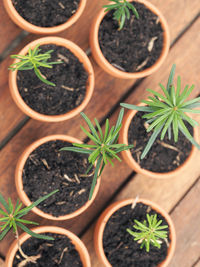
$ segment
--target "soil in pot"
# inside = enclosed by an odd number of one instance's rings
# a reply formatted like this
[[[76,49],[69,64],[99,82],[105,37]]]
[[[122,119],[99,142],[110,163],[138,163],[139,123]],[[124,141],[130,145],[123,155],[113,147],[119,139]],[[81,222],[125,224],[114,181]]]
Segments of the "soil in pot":
[[[81,261],[80,256],[78,252],[75,248],[71,241],[67,236],[58,234],[53,234],[49,233],[45,235],[51,236],[55,239],[53,241],[38,239],[31,236],[27,241],[22,244],[22,249],[25,254],[29,256],[34,256],[38,255],[38,258],[35,264],[30,262],[26,264],[20,266],[33,267],[42,267],[46,266],[57,267],[82,267],[83,265]],[[24,259],[18,251],[15,257],[13,267],[19,267],[22,263]]]
[[[119,26],[117,21],[113,19],[113,11],[108,12],[104,18],[100,26],[98,35],[100,47],[105,58],[115,67],[122,71],[129,72],[138,72],[148,68],[154,64],[160,56],[163,46],[163,31],[158,16],[153,13],[144,5],[133,1],[132,3],[137,10],[139,14],[139,20],[133,14],[130,19],[125,21],[125,24],[122,30],[118,30]]]
[[[146,252],[145,248],[140,249],[140,244],[133,240],[134,238],[125,230],[128,228],[134,231],[133,224],[134,226],[134,219],[143,222],[146,218],[146,213],[149,213],[149,215],[153,215],[157,213],[157,219],[162,221],[162,225],[168,225],[167,221],[159,214],[157,212],[146,205],[141,203],[137,203],[133,210],[130,205],[125,206],[116,211],[109,219],[104,230],[103,237],[103,245],[105,254],[108,260],[113,267],[125,267],[129,266],[146,267],[155,267],[165,259],[167,255],[168,246],[170,242],[169,236],[167,242],[163,241],[160,249],[150,245],[150,252]]]
[[[19,92],[25,103],[31,108],[37,112],[42,114],[49,115],[59,115],[64,114],[70,111],[80,105],[84,99],[86,94],[86,87],[88,78],[88,74],[84,68],[82,63],[78,59],[77,57],[66,48],[61,46],[57,46],[53,44],[40,46],[41,52],[39,53],[44,53],[50,50],[54,50],[51,55],[51,59],[48,61],[51,62],[61,61],[64,63],[52,65],[52,69],[40,67],[41,72],[46,78],[48,81],[53,82],[56,86],[51,86],[44,83],[37,77],[33,70],[19,71],[17,73],[17,83]]]
[[[87,161],[88,156],[84,154],[80,154],[66,151],[59,152],[60,149],[67,146],[71,146],[71,143],[59,140],[50,141],[43,144],[34,150],[29,156],[24,166],[23,173],[23,189],[31,201],[34,201],[46,194],[51,192],[56,189],[60,191],[37,206],[41,210],[56,217],[72,213],[84,205],[88,201],[90,189],[93,177],[93,170],[86,177],[85,173],[89,166],[88,159]]]
[[[41,27],[51,27],[59,25],[64,23],[75,13],[78,8],[80,1],[81,0],[33,0],[35,1],[29,0],[12,0],[12,2],[15,8],[20,15],[27,21],[34,25]]]
[[[134,145],[134,147],[131,151],[133,157],[138,164],[143,168],[150,171],[163,173],[175,170],[178,167],[186,160],[190,153],[192,148],[191,142],[181,133],[179,133],[178,142],[174,143],[173,135],[170,141],[166,132],[165,138],[161,142],[159,135],[149,152],[145,157],[145,158],[141,160],[140,157],[148,141],[152,134],[152,131],[147,133],[145,126],[146,119],[142,119],[143,112],[137,112],[133,118],[129,127],[128,134],[128,143]],[[193,134],[193,130],[191,126],[186,122],[185,123],[192,136]]]

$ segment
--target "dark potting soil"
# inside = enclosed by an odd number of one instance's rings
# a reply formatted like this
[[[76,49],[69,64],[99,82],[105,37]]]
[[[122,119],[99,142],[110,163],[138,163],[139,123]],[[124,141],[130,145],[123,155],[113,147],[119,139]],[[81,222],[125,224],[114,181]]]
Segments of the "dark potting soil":
[[[51,27],[59,25],[64,23],[67,22],[70,17],[77,11],[80,1],[81,0],[33,0],[12,0],[12,2],[15,8],[20,15],[27,21],[34,25],[42,27]]]
[[[80,105],[85,98],[87,81],[88,79],[88,74],[84,68],[82,63],[66,48],[61,46],[57,46],[53,44],[43,45],[42,44],[40,53],[44,53],[52,49],[53,51],[49,60],[51,62],[61,61],[64,63],[52,65],[51,69],[42,67],[38,68],[48,81],[53,82],[56,86],[51,86],[44,83],[37,77],[33,70],[19,71],[17,73],[17,83],[19,90],[20,95],[28,106],[34,110],[42,114],[49,115],[57,115],[64,114]]]
[[[33,256],[40,255],[35,264],[30,262],[22,266],[31,267],[73,267],[82,267],[83,265],[81,261],[80,256],[78,252],[75,248],[71,241],[68,237],[63,235],[47,233],[49,234],[45,234],[54,238],[53,241],[39,239],[31,237],[26,242],[22,244],[22,249],[24,253],[28,256]],[[24,260],[18,250],[14,262],[13,267],[17,267],[19,263]]]
[[[99,33],[99,41],[100,47],[105,57],[112,65],[120,70],[128,72],[138,72],[150,67],[155,63],[160,56],[163,46],[163,30],[159,21],[158,16],[153,13],[142,4],[133,1],[132,3],[137,10],[139,14],[139,20],[134,16],[131,10],[131,17],[128,21],[126,18],[125,24],[122,30],[118,30],[119,26],[117,21],[113,19],[113,11],[108,12],[104,18],[100,26]]]
[[[181,133],[179,133],[178,142],[174,143],[173,134],[170,141],[166,132],[165,138],[161,141],[159,135],[152,147],[144,159],[141,160],[140,157],[148,141],[152,134],[152,132],[147,133],[146,129],[144,125],[147,120],[142,118],[143,113],[138,111],[130,123],[128,134],[128,143],[134,145],[131,151],[133,157],[139,164],[143,168],[155,172],[159,172],[163,173],[168,172],[174,170],[184,162],[187,158],[191,152],[192,146],[191,142]],[[191,126],[186,122],[185,123],[188,128],[189,132],[193,135],[193,130]]]
[[[166,258],[168,249],[167,245],[165,241],[162,242],[160,249],[151,245],[148,253],[145,248],[140,249],[140,244],[134,241],[134,237],[129,234],[126,229],[128,228],[134,231],[136,231],[133,227],[134,223],[134,219],[143,222],[146,218],[146,213],[150,213],[148,214],[153,215],[157,213],[148,206],[141,203],[138,203],[133,210],[130,204],[118,210],[111,216],[106,225],[103,235],[103,245],[105,254],[108,260],[113,267],[155,267]],[[162,220],[162,225],[168,225],[165,219],[159,214],[157,214],[158,220]],[[168,242],[170,242],[169,237],[168,238]]]
[[[59,188],[59,192],[58,192],[37,206],[40,209],[45,212],[54,216],[59,216],[71,213],[83,206],[88,201],[90,188],[92,183],[93,175],[86,177],[85,174],[89,166],[87,155],[73,152],[63,151],[58,151],[62,148],[68,146],[72,146],[70,143],[59,140],[54,141],[50,141],[43,144],[34,150],[30,155],[25,164],[23,171],[23,187],[25,192],[31,201],[35,201],[41,197]],[[91,171],[89,175],[93,172]]]

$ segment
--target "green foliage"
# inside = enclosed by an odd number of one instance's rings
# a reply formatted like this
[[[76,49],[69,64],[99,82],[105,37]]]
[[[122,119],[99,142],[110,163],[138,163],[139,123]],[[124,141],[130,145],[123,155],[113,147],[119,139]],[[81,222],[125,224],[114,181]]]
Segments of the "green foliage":
[[[1,214],[0,221],[0,239],[1,241],[12,228],[14,233],[17,233],[17,229],[18,227],[32,236],[37,238],[49,240],[54,240],[52,239],[54,238],[43,235],[34,233],[23,224],[28,224],[39,225],[35,222],[33,222],[28,220],[24,220],[22,217],[26,215],[35,207],[43,201],[45,200],[60,190],[55,190],[49,194],[39,199],[33,203],[29,206],[24,208],[20,208],[22,207],[22,203],[20,203],[18,199],[15,208],[10,198],[8,198],[8,204],[1,193],[0,194],[0,202],[4,209],[0,208],[0,216]]]
[[[117,154],[122,151],[127,150],[133,147],[132,145],[128,146],[121,144],[117,144],[120,128],[121,130],[123,116],[124,112],[124,109],[121,109],[115,126],[113,126],[110,128],[108,119],[106,119],[104,135],[98,120],[96,118],[94,119],[96,124],[97,130],[95,128],[89,118],[82,112],[80,113],[86,122],[91,132],[92,133],[88,132],[85,128],[81,126],[81,128],[85,134],[89,137],[90,140],[94,142],[94,145],[87,144],[83,144],[73,143],[73,147],[65,147],[60,150],[71,151],[81,153],[89,154],[88,160],[90,165],[86,173],[87,175],[91,169],[95,166],[94,176],[90,191],[89,198],[91,200],[96,183],[97,179],[101,174],[106,164],[109,163],[114,167],[113,159],[121,160]]]
[[[119,29],[120,31],[123,27],[126,19],[130,19],[130,9],[138,20],[139,16],[139,15],[137,11],[133,5],[126,0],[121,0],[123,1],[117,0],[110,0],[108,1],[115,2],[115,4],[105,5],[102,7],[106,8],[105,11],[105,12],[108,11],[115,10],[113,14],[113,19],[117,21],[119,25]]]
[[[149,252],[151,243],[154,247],[161,248],[160,241],[163,239],[167,238],[167,231],[163,230],[164,229],[168,228],[168,225],[161,225],[162,221],[162,220],[157,221],[157,214],[153,215],[146,214],[147,221],[145,219],[143,223],[138,221],[139,220],[134,220],[135,224],[135,225],[132,226],[138,231],[135,232],[127,228],[127,232],[133,236],[135,241],[139,241],[137,242],[141,244],[140,248],[143,248],[145,246],[147,252]]]
[[[199,124],[193,119],[189,117],[186,113],[200,113],[200,110],[192,110],[195,108],[200,106],[200,97],[195,98],[191,100],[187,101],[186,100],[190,95],[194,88],[193,84],[190,88],[187,84],[181,94],[181,79],[178,75],[177,82],[177,88],[175,88],[173,82],[175,71],[175,65],[173,65],[171,70],[166,88],[161,84],[159,84],[162,90],[163,94],[161,94],[151,89],[147,89],[147,91],[153,94],[153,97],[149,96],[147,100],[142,100],[142,103],[146,104],[146,106],[139,106],[127,104],[122,103],[121,106],[131,109],[141,111],[147,113],[142,117],[146,119],[149,126],[147,129],[147,133],[153,130],[153,133],[150,138],[141,156],[142,160],[144,158],[151,148],[154,142],[160,133],[161,133],[160,139],[163,140],[167,131],[169,139],[171,139],[171,134],[173,131],[174,141],[177,142],[178,140],[179,131],[194,145],[200,150],[200,145],[194,140],[186,126],[184,122],[185,120],[193,127]]]
[[[62,63],[61,61],[57,62],[47,62],[51,57],[51,52],[52,54],[53,50],[50,50],[44,53],[45,54],[39,53],[42,50],[40,49],[39,48],[40,44],[39,44],[33,49],[29,48],[28,54],[24,56],[22,55],[11,55],[11,58],[17,59],[20,61],[19,62],[11,64],[9,67],[9,69],[13,71],[18,70],[31,70],[33,69],[38,78],[43,82],[48,85],[55,86],[55,84],[45,79],[38,68],[40,67],[51,68],[53,64],[58,64]]]

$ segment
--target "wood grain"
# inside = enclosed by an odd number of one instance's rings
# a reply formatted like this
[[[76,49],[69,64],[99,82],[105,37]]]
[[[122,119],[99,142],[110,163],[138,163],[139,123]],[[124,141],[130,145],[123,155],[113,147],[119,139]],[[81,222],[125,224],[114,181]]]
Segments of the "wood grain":
[[[180,267],[178,266],[185,267],[192,266],[196,262],[199,257],[200,253],[200,226],[199,228],[200,220],[200,207],[199,203],[200,189],[200,176],[198,181],[195,185],[184,198],[181,202],[176,208],[171,215],[175,225],[177,237],[177,244],[175,254],[173,258],[170,266],[173,267]]]
[[[0,47],[0,54],[3,52],[10,43],[11,42],[20,34],[21,30],[19,27],[14,24],[7,14],[7,13],[2,2],[4,2],[1,0],[0,9]]]
[[[6,196],[10,195],[14,200],[17,197],[14,185],[14,168],[18,158],[26,146],[28,145],[38,138],[48,134],[59,133],[64,133],[76,136],[77,137],[82,139],[85,137],[79,129],[80,116],[66,123],[55,124],[44,124],[31,120],[6,146],[0,153],[0,167],[1,191]],[[199,47],[193,42],[188,46],[189,41],[196,38],[196,33],[199,28],[199,22],[196,22],[192,27],[179,41],[172,49],[164,65],[157,73],[146,79],[144,81],[130,96],[125,102],[138,102],[140,98],[145,96],[144,90],[146,86],[158,90],[157,84],[160,80],[166,83],[170,67],[175,60],[178,65],[177,73],[180,73],[184,77],[183,81],[190,84],[194,81],[197,81],[196,73],[200,72],[198,60],[196,56]],[[131,170],[123,163],[120,164],[116,163],[116,169],[107,166],[103,175],[101,187],[96,201],[88,211],[76,219],[63,223],[53,223],[55,224],[64,226],[77,233],[83,230],[86,226],[106,204],[115,192],[131,172]],[[98,118],[103,116],[108,101],[104,102],[101,96],[101,104],[102,110],[96,110],[95,103],[97,104],[101,95],[101,92],[95,91],[94,99],[90,103],[85,112],[91,117],[97,115]],[[150,191],[149,188],[154,188],[156,181],[144,178],[142,179],[136,176],[134,190],[143,192],[148,195]],[[177,185],[173,189],[178,191],[172,191],[175,196],[179,193],[176,199],[172,198],[173,201],[177,201],[187,189],[190,184],[190,181],[194,181],[196,178],[199,170],[196,170],[193,177],[184,182],[185,186],[178,180]],[[165,180],[163,184],[158,182],[157,190],[167,204],[169,199],[171,198],[171,182],[170,182],[166,193],[170,195],[163,194],[161,188],[165,190],[165,187],[163,187]],[[11,232],[5,240],[1,242],[0,253],[5,254],[9,245],[13,239]],[[42,220],[32,214],[31,213],[30,218],[36,220],[44,224],[54,224],[51,222]],[[110,83],[108,89],[113,84],[117,83],[118,81],[114,79]],[[115,120],[118,113],[118,111],[112,116],[111,121]],[[188,72],[188,63],[192,70],[196,70],[193,72]],[[103,91],[109,90],[102,85],[101,85]],[[110,90],[108,92],[111,96],[114,91]],[[101,75],[100,74],[96,77],[100,79]],[[199,92],[200,89],[197,85],[197,91]],[[152,195],[154,196],[154,191],[152,191]]]
[[[96,82],[95,91],[95,95],[92,99],[93,103],[90,107],[96,110],[95,116],[100,115],[97,117],[102,118],[109,111],[112,105],[118,101],[123,94],[127,92],[130,87],[134,82],[133,80],[127,81],[118,80],[111,77],[105,73],[94,63]],[[173,42],[180,33],[191,22],[198,12],[198,8],[199,0],[189,1],[191,0],[166,0],[164,4],[161,0],[152,0],[152,3],[158,7],[164,15],[168,22],[171,34],[171,42]],[[0,69],[0,123],[2,131],[0,133],[0,142],[9,134],[11,130],[17,126],[25,117],[15,104],[11,98],[8,88],[7,79],[8,81],[8,73],[7,68],[11,61],[7,58],[3,63]],[[84,49],[88,49],[88,38],[90,26],[92,20],[102,5],[107,2],[104,0],[97,1],[87,1],[87,6],[79,21],[74,24],[71,28],[59,34],[59,36],[70,39],[79,45]],[[19,51],[21,47],[28,43],[30,41],[39,37],[39,36],[30,34],[16,50],[15,52]],[[104,103],[103,114],[98,113],[102,110],[102,102],[99,101],[99,95],[103,95],[105,92],[108,100]],[[0,35],[2,31],[2,39],[4,43],[6,34],[4,30],[3,22],[0,25]],[[13,24],[9,20],[8,18],[9,24]]]

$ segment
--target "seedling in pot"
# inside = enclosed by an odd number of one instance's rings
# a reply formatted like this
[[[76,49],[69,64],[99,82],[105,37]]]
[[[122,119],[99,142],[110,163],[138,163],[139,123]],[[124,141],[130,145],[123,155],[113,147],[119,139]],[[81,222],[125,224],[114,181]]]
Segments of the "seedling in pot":
[[[117,144],[120,128],[121,130],[123,116],[124,112],[124,109],[121,109],[115,126],[109,127],[109,119],[106,119],[104,135],[98,120],[96,118],[94,119],[96,124],[97,130],[95,128],[89,118],[82,112],[81,113],[82,117],[86,122],[91,132],[92,133],[88,132],[85,128],[81,126],[81,128],[85,134],[89,137],[90,140],[94,142],[94,145],[87,144],[83,144],[73,143],[73,147],[65,147],[60,150],[65,151],[71,151],[73,152],[89,154],[88,160],[90,164],[88,169],[86,173],[87,175],[92,169],[94,165],[94,169],[95,168],[93,181],[91,187],[89,196],[89,200],[91,199],[93,194],[97,179],[101,174],[106,164],[110,163],[114,167],[113,159],[121,160],[117,154],[122,151],[127,150],[133,147],[132,145]]]
[[[195,98],[191,100],[187,101],[186,100],[190,95],[194,88],[193,84],[190,88],[187,84],[181,93],[181,79],[178,75],[177,82],[177,88],[175,88],[173,80],[175,72],[175,63],[171,70],[166,88],[160,83],[160,86],[164,94],[164,95],[148,88],[147,91],[153,94],[153,97],[149,96],[147,100],[141,100],[142,103],[146,104],[146,106],[138,106],[129,104],[121,103],[121,106],[134,110],[145,112],[145,115],[141,116],[147,120],[147,132],[154,131],[150,138],[141,156],[141,160],[145,157],[151,148],[159,134],[162,141],[164,138],[166,133],[168,133],[168,138],[171,139],[172,132],[174,137],[174,141],[177,142],[178,140],[179,132],[182,132],[185,137],[195,146],[200,150],[200,145],[196,142],[185,125],[184,121],[188,122],[193,128],[199,124],[195,120],[189,117],[186,113],[200,113],[200,110],[195,110],[193,109],[200,106],[200,97]]]
[[[41,255],[32,256],[28,256],[23,252],[19,239],[19,234],[18,229],[20,228],[25,232],[34,237],[37,238],[48,240],[54,240],[53,238],[48,236],[35,233],[25,226],[24,224],[29,224],[38,225],[38,223],[31,221],[23,219],[23,217],[29,213],[32,209],[45,200],[57,192],[58,192],[58,190],[54,190],[54,191],[48,194],[34,202],[30,205],[28,207],[22,208],[22,203],[20,203],[18,199],[15,208],[11,200],[11,198],[8,198],[8,204],[1,193],[0,194],[0,204],[4,207],[2,208],[4,209],[0,208],[0,215],[2,215],[0,218],[0,241],[5,237],[8,232],[12,229],[15,236],[17,240],[18,245],[18,249],[21,255],[25,260],[25,262],[31,262],[36,263],[36,261],[40,256]]]
[[[124,27],[125,21],[126,19],[130,19],[130,12],[131,10],[137,19],[139,18],[139,15],[137,11],[133,5],[126,0],[110,0],[108,1],[115,2],[115,4],[105,5],[102,7],[106,8],[105,11],[105,12],[113,10],[115,10],[113,14],[113,19],[118,21],[119,29],[120,30]]]
[[[28,52],[25,56],[23,55],[11,55],[11,58],[17,59],[20,61],[19,62],[11,64],[9,67],[9,69],[13,71],[20,70],[34,70],[35,73],[39,79],[43,82],[48,85],[55,86],[55,84],[47,80],[42,74],[39,69],[39,67],[52,68],[52,65],[62,63],[62,61],[52,62],[48,62],[48,61],[51,57],[51,52],[52,54],[53,50],[50,50],[42,54],[41,52],[40,54],[41,49],[39,49],[40,44],[37,44],[34,49],[29,48]]]
[[[169,228],[168,227],[168,225],[160,225],[162,224],[162,220],[157,221],[157,214],[152,215],[146,214],[147,219],[142,222],[137,221],[139,220],[134,220],[135,224],[133,226],[136,230],[135,232],[127,228],[127,232],[133,236],[135,241],[136,241],[141,244],[140,248],[142,249],[145,246],[147,253],[150,249],[150,245],[152,245],[160,249],[161,245],[163,239],[164,241],[167,237],[167,231],[163,229]]]

